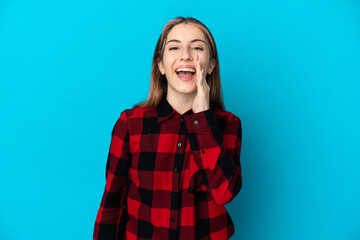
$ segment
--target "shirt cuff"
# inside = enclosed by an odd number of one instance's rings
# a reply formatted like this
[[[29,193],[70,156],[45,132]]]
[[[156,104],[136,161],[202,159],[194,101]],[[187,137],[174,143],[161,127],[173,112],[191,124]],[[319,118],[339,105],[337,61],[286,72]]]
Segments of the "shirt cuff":
[[[218,126],[214,111],[211,109],[204,111],[190,115],[184,117],[189,138],[191,150],[194,151],[201,151],[202,154],[206,150],[217,149],[221,146],[223,141],[221,132]]]
[[[207,129],[217,125],[217,124],[214,112],[211,108],[207,110],[203,111],[189,115],[184,116],[188,132],[188,133],[192,133]]]

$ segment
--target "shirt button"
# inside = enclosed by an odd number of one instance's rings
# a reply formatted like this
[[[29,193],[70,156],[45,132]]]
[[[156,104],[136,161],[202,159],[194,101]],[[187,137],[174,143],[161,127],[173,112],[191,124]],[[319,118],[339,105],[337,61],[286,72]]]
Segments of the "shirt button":
[[[179,147],[183,146],[182,145],[180,142],[176,145]]]
[[[176,172],[179,170],[176,168],[174,168],[173,171]]]
[[[172,216],[170,219],[171,222],[174,222],[175,220]]]
[[[206,152],[202,149],[201,152],[204,153]]]
[[[198,124],[198,120],[194,120],[194,124],[197,125]]]
[[[182,123],[184,120],[183,118],[180,119]]]

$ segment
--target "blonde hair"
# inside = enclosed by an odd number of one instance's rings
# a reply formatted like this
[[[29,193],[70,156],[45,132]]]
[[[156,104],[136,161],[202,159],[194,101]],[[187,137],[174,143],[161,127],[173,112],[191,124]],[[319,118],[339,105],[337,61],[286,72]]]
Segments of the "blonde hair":
[[[215,59],[215,67],[211,74],[207,76],[207,82],[210,88],[210,108],[220,108],[221,110],[225,110],[225,107],[222,98],[218,56],[215,42],[212,35],[207,27],[202,23],[198,20],[190,17],[185,18],[183,17],[178,17],[174,19],[169,21],[164,27],[156,45],[153,58],[149,92],[148,99],[142,102],[135,104],[134,107],[156,107],[167,94],[167,80],[165,75],[162,75],[158,67],[158,63],[162,61],[166,39],[170,31],[174,26],[182,23],[187,24],[193,24],[197,26],[204,33],[205,37],[205,41],[208,47],[210,54],[210,59]]]

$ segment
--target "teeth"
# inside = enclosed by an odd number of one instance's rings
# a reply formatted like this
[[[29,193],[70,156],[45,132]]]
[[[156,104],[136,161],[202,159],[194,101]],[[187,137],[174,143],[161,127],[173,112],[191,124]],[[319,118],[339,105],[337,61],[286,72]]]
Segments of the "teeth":
[[[186,68],[180,68],[175,71],[177,72],[182,71],[186,71],[195,73],[195,70],[194,69]]]

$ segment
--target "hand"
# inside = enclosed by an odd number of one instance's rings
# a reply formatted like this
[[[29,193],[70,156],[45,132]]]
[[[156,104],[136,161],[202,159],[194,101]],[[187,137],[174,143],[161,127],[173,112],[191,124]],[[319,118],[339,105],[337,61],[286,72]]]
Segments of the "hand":
[[[200,66],[201,60],[200,58],[197,54],[195,59],[194,59],[197,77],[197,94],[194,99],[192,107],[193,112],[196,113],[207,110],[211,107],[209,107],[210,88],[207,83],[204,74],[204,69],[201,69],[201,64]]]

